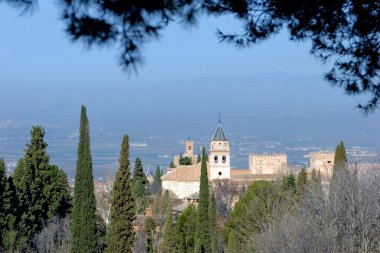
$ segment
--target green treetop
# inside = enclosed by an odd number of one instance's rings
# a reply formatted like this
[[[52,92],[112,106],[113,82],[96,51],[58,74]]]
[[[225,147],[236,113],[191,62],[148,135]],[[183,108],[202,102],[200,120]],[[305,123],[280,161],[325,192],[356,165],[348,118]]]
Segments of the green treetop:
[[[194,253],[194,238],[196,227],[196,223],[193,221],[197,219],[197,211],[195,206],[191,204],[181,213],[177,221],[175,229],[176,241],[176,248],[175,252],[180,253]]]
[[[80,120],[80,134],[78,148],[78,155],[74,191],[71,228],[72,237],[71,244],[71,253],[93,253],[97,252],[97,233],[96,220],[97,222],[96,213],[96,201],[94,191],[94,187],[92,165],[92,160],[90,148],[90,141],[89,124],[85,106],[82,106]]]
[[[307,173],[305,168],[304,168],[298,173],[297,180],[297,192],[302,192],[304,189],[307,183]]]
[[[153,179],[154,179],[151,187],[151,192],[154,193],[159,192],[161,189],[162,179],[161,181],[162,171],[159,166],[157,166]]]
[[[45,130],[40,126],[33,126],[31,132],[31,138],[30,142],[27,146],[24,157],[19,161],[14,174],[14,181],[16,188],[19,205],[17,208],[19,219],[17,231],[20,235],[16,243],[25,247],[31,242],[33,235],[41,230],[47,220],[52,218],[56,215],[64,216],[70,207],[69,203],[70,199],[68,186],[66,178],[66,174],[62,171],[58,171],[57,167],[49,164],[49,157],[46,152],[47,145],[44,141]]]
[[[122,142],[119,163],[119,169],[116,173],[112,191],[111,203],[110,220],[107,237],[107,252],[111,253],[114,252],[123,252],[127,253],[132,252],[132,249],[135,236],[133,228],[133,222],[136,218],[135,213],[135,202],[132,195],[132,182],[130,173],[129,150],[129,140],[128,135],[125,135]]]
[[[338,146],[337,145],[335,152],[334,161],[333,172],[334,170],[345,169],[347,166],[347,158],[345,148],[343,141],[341,141]]]
[[[143,213],[147,204],[147,197],[148,193],[147,191],[148,183],[149,183],[145,174],[143,170],[142,164],[140,158],[136,157],[135,163],[132,187],[132,195],[134,198],[136,202],[136,211],[138,214]]]
[[[293,173],[289,173],[291,174],[284,176],[282,181],[283,185],[283,189],[287,191],[295,193],[296,191],[296,179]]]
[[[205,148],[203,148],[202,153],[201,170],[200,183],[199,200],[197,222],[196,226],[195,241],[195,253],[201,252],[203,253],[207,253],[211,252],[211,247],[210,228],[208,208],[209,204],[209,191],[207,171],[206,155]]]

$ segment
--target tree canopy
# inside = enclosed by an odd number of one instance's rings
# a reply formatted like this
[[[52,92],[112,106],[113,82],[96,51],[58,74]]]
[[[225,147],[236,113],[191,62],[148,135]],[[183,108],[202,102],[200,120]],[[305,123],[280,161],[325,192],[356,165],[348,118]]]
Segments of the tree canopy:
[[[295,42],[310,41],[311,45],[310,53],[323,62],[330,61],[334,63],[332,69],[323,75],[331,85],[343,88],[348,95],[370,94],[370,99],[366,103],[357,105],[366,113],[374,110],[379,105],[380,93],[379,75],[380,71],[379,48],[380,43],[379,28],[380,1],[374,0],[363,1],[357,0],[321,1],[296,0],[286,1],[258,0],[192,0],[122,1],[106,0],[102,1],[92,0],[59,0],[61,17],[66,26],[65,30],[69,38],[74,42],[83,42],[87,47],[117,45],[121,51],[118,57],[119,63],[123,69],[128,70],[134,69],[143,62],[142,49],[146,43],[158,38],[163,29],[173,22],[180,22],[186,25],[193,25],[201,15],[218,16],[234,16],[242,25],[242,31],[232,34],[226,34],[217,29],[217,35],[220,41],[230,43],[240,48],[244,48],[252,46],[270,38],[284,29],[288,30],[290,40]],[[24,12],[34,9],[38,0],[0,0]]]

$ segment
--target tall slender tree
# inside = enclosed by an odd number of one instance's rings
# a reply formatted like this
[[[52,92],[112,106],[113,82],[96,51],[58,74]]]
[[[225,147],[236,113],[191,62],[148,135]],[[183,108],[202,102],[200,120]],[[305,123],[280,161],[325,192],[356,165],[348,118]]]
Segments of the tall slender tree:
[[[203,148],[202,153],[201,170],[200,183],[199,200],[197,220],[195,238],[195,253],[207,253],[211,252],[211,247],[210,228],[208,208],[209,204],[209,188],[208,181],[206,155],[205,148]]]
[[[5,190],[3,196],[3,204],[4,210],[3,217],[5,220],[5,227],[3,227],[4,230],[0,232],[2,235],[2,241],[3,239],[2,245],[4,252],[16,252],[16,241],[18,235],[16,231],[16,227],[19,222],[20,217],[19,214],[19,205],[17,196],[16,192],[16,188],[13,182],[13,178],[8,176]],[[1,244],[0,247],[1,249]]]
[[[146,206],[147,206],[148,184],[149,183],[147,179],[146,175],[143,170],[141,159],[138,156],[135,161],[135,165],[134,170],[132,188],[132,195],[136,202],[136,210],[137,214],[140,214],[144,212]]]
[[[216,200],[214,192],[212,192],[210,196],[209,205],[209,214],[210,228],[211,248],[211,252],[214,253],[218,253],[218,237],[219,239],[218,232],[217,218],[216,207]]]
[[[343,141],[341,141],[336,148],[335,152],[334,161],[333,171],[341,169],[345,169],[347,166],[347,157],[345,147]]]
[[[78,148],[78,156],[75,180],[71,230],[72,238],[71,253],[93,253],[97,251],[96,203],[94,191],[94,187],[92,165],[92,160],[90,148],[90,141],[89,124],[85,106],[82,106],[80,120],[80,136]]]
[[[135,202],[132,195],[132,182],[130,173],[129,150],[129,140],[128,135],[125,135],[122,142],[119,163],[119,169],[116,174],[113,186],[111,203],[110,222],[107,237],[107,252],[111,253],[116,252],[123,252],[127,253],[132,252],[133,243],[135,238],[132,222],[136,219],[135,212]]]
[[[170,207],[166,209],[166,217],[164,226],[163,235],[162,252],[165,253],[171,253],[175,251],[176,247],[176,237],[174,233],[174,226],[172,212],[171,208]]]
[[[5,193],[7,181],[5,166],[5,164],[3,158],[0,158],[0,215],[0,251],[2,250],[3,246],[3,235],[4,235],[6,231],[7,225],[5,214],[6,211],[5,206]]]
[[[161,181],[162,172],[159,166],[158,165],[155,171],[154,177],[153,178],[154,180],[151,187],[151,192],[153,193],[157,193],[157,192],[161,191],[162,179]]]
[[[146,231],[145,229],[146,235],[146,253],[154,253],[154,237],[155,223],[152,217],[148,217],[145,221],[145,225]]]

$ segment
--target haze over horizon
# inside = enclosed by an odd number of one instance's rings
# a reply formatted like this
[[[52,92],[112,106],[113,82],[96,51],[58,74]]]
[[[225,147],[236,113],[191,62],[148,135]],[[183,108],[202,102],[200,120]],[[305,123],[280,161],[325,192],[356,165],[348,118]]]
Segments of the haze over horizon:
[[[362,146],[380,150],[379,124],[380,116],[378,111],[365,117],[355,108],[356,104],[364,99],[345,96],[341,89],[330,87],[322,78],[324,71],[328,70],[329,62],[325,66],[308,54],[309,44],[289,42],[287,33],[281,33],[267,42],[246,50],[239,50],[230,45],[218,43],[215,33],[216,27],[229,32],[239,28],[232,18],[202,18],[198,26],[189,31],[178,25],[168,27],[159,41],[151,41],[144,52],[146,63],[130,75],[122,71],[115,58],[118,52],[117,48],[84,50],[81,45],[70,43],[63,31],[63,25],[59,20],[57,8],[53,3],[40,2],[39,10],[31,16],[19,17],[18,13],[0,4],[0,29],[2,33],[0,44],[0,155],[13,162],[17,157],[21,157],[32,125],[41,124],[45,127],[52,160],[71,173],[74,168],[77,139],[75,134],[79,125],[79,111],[82,104],[87,106],[93,138],[94,161],[108,161],[107,166],[115,166],[122,135],[128,132],[133,142],[144,143],[145,138],[151,138],[155,155],[178,153],[182,147],[181,141],[190,137],[198,140],[199,144],[209,145],[208,140],[216,126],[218,112],[222,112],[222,122],[227,134],[239,142],[243,136],[255,136],[254,142],[283,142],[274,149],[285,152],[285,146],[303,146],[303,141],[293,142],[298,137],[312,139],[306,144],[324,148],[333,148],[343,138],[349,147]],[[235,146],[236,166],[244,166],[246,153],[244,144]],[[109,156],[102,160],[100,150],[112,147]],[[262,152],[267,150],[258,144],[248,152]],[[69,152],[70,162],[62,162],[63,150]],[[161,162],[165,165],[170,158],[159,160],[152,159],[149,163]],[[133,155],[146,152],[136,148]],[[93,166],[100,171],[103,167],[99,163]]]

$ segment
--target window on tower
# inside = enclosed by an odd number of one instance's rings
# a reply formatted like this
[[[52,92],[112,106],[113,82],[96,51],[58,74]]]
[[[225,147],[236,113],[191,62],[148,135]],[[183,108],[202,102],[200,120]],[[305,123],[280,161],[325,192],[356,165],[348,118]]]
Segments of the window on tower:
[[[214,157],[214,163],[218,163],[218,156],[216,154]]]
[[[219,176],[223,175],[222,174],[222,172],[219,172]]]
[[[226,156],[224,154],[222,157],[222,163],[226,163]]]
[[[191,150],[191,146],[188,146],[188,150]]]

